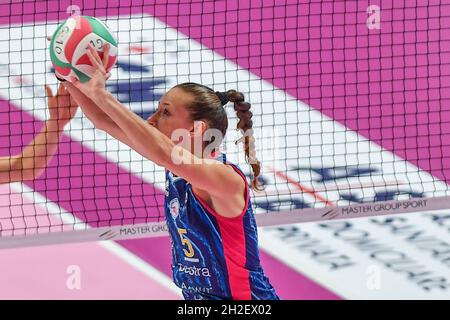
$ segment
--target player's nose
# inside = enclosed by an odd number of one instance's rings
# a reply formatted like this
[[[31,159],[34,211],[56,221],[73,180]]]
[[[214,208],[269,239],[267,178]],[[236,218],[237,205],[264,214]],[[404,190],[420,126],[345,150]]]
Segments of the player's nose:
[[[155,113],[147,119],[147,121],[148,123],[156,128],[157,128],[157,116],[158,118],[157,112]]]

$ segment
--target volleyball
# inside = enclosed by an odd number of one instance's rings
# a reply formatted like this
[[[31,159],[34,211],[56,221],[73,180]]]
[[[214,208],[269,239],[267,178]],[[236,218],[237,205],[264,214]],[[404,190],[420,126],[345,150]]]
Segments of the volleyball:
[[[61,80],[68,80],[72,77],[76,77],[83,83],[90,80],[95,70],[91,63],[87,54],[87,49],[90,43],[96,49],[99,54],[100,58],[103,58],[104,44],[109,43],[110,47],[109,60],[106,69],[108,73],[115,64],[117,60],[117,41],[107,26],[100,20],[96,18],[88,16],[72,16],[59,26],[54,33],[50,45],[50,57],[57,77]]]

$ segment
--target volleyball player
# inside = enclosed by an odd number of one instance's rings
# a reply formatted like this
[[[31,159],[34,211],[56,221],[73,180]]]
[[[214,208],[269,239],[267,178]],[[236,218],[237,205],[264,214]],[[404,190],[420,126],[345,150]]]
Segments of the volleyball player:
[[[20,154],[7,157],[0,157],[0,183],[8,183],[28,180],[32,180],[41,174],[56,151],[59,143],[62,136],[65,125],[70,122],[77,110],[77,103],[71,98],[69,93],[63,85],[60,85],[56,96],[54,97],[50,86],[45,86],[48,99],[48,109],[51,117],[44,124],[40,132],[23,150]]]
[[[181,288],[185,299],[279,299],[261,268],[258,251],[257,228],[250,200],[249,187],[246,178],[239,167],[226,160],[226,155],[217,152],[221,137],[214,135],[216,141],[206,138],[213,128],[224,136],[229,125],[224,107],[228,102],[232,102],[239,118],[238,128],[247,133],[244,139],[245,154],[253,169],[252,187],[258,188],[257,178],[260,172],[260,164],[255,155],[254,139],[250,131],[252,127],[250,104],[244,101],[243,94],[234,90],[219,93],[201,84],[187,83],[176,85],[161,98],[157,111],[146,121],[126,108],[106,90],[105,83],[109,76],[104,67],[108,61],[108,47],[102,60],[93,47],[89,47],[88,55],[96,70],[90,81],[84,84],[75,79],[64,83],[71,95],[80,105],[83,111],[96,127],[105,131],[128,145],[143,156],[166,169],[165,215],[172,241],[173,275],[175,284]],[[201,147],[193,148],[199,142]]]

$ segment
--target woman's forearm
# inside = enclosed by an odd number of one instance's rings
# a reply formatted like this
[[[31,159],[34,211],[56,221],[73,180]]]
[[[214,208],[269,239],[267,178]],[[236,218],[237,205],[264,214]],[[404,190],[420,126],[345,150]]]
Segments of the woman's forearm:
[[[69,83],[64,83],[71,96],[75,99],[85,115],[98,129],[104,127],[109,118],[106,113],[95,104],[92,100],[87,97],[82,93],[75,87]]]
[[[170,160],[174,144],[170,139],[161,133],[155,128],[149,125],[144,120],[134,113],[123,106],[112,94],[105,90],[103,90],[95,96],[95,103],[120,127],[128,138],[133,143],[135,150],[145,157],[159,165],[164,166]]]
[[[40,133],[36,136],[34,140],[26,146],[20,155],[10,157],[2,158],[0,162],[0,183],[7,183],[33,179],[41,174],[56,151],[62,135],[64,125],[55,120],[48,120],[45,123]]]
[[[110,116],[92,102],[84,104],[80,103],[80,107],[83,112],[86,116],[94,125],[98,129],[104,131],[120,141],[124,143],[133,148],[131,141],[123,131],[110,117]]]
[[[113,130],[111,129],[115,124],[106,113],[93,102],[91,101],[80,101],[79,104],[81,109],[83,113],[92,123],[97,129],[108,132]]]
[[[86,96],[75,87],[69,83],[64,83],[67,89],[71,95],[78,103],[85,116],[92,122],[97,129],[101,130],[106,132],[115,138],[133,148],[133,146],[130,140],[119,126],[111,119],[109,115],[104,112],[95,102]]]

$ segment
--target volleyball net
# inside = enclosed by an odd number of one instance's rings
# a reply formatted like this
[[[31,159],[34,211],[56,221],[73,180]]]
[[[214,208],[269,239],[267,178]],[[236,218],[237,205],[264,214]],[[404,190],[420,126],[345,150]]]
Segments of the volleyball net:
[[[66,1],[14,1],[0,6],[0,156],[16,156],[37,134],[48,116],[44,85],[58,86],[50,62],[48,37],[72,14],[95,16],[105,22],[118,39],[118,61],[106,86],[126,107],[145,119],[152,115],[161,96],[174,85],[184,82],[198,82],[220,91],[236,89],[244,93],[252,107],[257,156],[261,162],[263,192],[252,191],[252,202],[259,226],[373,216],[450,208],[448,180],[450,176],[450,34],[447,22],[450,18],[450,4],[443,1],[394,1],[375,5],[367,1],[325,2],[295,1],[272,1],[256,4],[233,1],[206,1],[156,2],[148,6],[142,1],[117,2],[105,1],[70,3]],[[0,186],[0,247],[7,247],[79,241],[157,236],[166,234],[163,205],[165,184],[164,170],[94,126],[80,111],[67,127],[58,151],[42,175],[33,181]],[[242,135],[235,130],[236,118],[233,108],[228,107],[229,129],[222,148],[229,160],[238,163],[247,175],[251,174],[240,145],[234,143]]]

